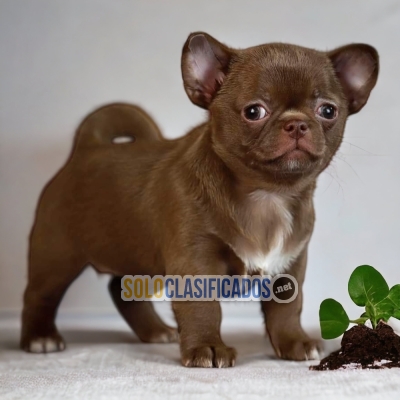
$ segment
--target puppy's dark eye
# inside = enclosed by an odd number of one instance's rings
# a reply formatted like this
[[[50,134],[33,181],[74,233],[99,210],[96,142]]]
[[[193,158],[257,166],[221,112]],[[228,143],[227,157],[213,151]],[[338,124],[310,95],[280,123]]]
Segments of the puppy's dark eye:
[[[318,114],[323,118],[329,120],[331,120],[335,118],[337,113],[336,107],[330,104],[324,104],[320,106],[318,110]]]
[[[259,105],[251,105],[244,109],[244,115],[247,120],[251,121],[255,121],[260,120],[266,117],[267,113],[267,112],[264,107],[263,107]]]

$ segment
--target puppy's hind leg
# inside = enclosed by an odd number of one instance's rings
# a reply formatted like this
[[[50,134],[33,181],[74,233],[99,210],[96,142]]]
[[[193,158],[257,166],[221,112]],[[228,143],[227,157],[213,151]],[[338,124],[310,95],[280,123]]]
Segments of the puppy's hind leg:
[[[83,258],[76,255],[69,248],[60,246],[59,242],[50,238],[46,244],[33,235],[30,252],[28,285],[25,292],[22,319],[22,330],[20,346],[24,351],[35,353],[45,353],[65,350],[65,343],[55,326],[55,321],[57,309],[65,292],[74,279],[79,275],[85,265]]]
[[[151,343],[163,343],[176,342],[178,339],[177,329],[170,327],[163,322],[156,312],[151,301],[124,301],[121,297],[121,277],[114,277],[110,279],[109,290],[114,303],[120,313],[133,331],[134,331],[141,341]]]

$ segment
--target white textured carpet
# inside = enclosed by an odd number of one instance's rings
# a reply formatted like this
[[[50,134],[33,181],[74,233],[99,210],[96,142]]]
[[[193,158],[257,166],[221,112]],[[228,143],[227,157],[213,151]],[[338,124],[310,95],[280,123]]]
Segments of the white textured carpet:
[[[105,318],[62,318],[59,325],[68,345],[67,351],[45,355],[25,354],[17,348],[19,335],[18,322],[14,319],[0,319],[0,399],[52,399],[166,399],[170,398],[201,399],[319,399],[400,399],[400,369],[361,371],[357,370],[322,372],[309,371],[308,366],[315,362],[290,362],[277,360],[263,334],[261,319],[254,316],[226,316],[223,325],[223,335],[226,343],[238,349],[238,359],[236,367],[228,369],[188,369],[179,365],[178,344],[149,345],[140,343],[118,316]],[[330,341],[328,350],[332,350],[339,343]]]

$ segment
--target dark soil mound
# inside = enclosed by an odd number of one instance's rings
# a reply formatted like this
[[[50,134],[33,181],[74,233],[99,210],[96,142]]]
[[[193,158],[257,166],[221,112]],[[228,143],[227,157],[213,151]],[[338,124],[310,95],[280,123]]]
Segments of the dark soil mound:
[[[400,367],[400,336],[394,333],[393,329],[385,323],[380,322],[375,329],[371,329],[363,325],[358,325],[353,327],[344,334],[341,343],[341,349],[331,354],[322,360],[319,365],[310,367],[310,370],[315,370],[320,371],[325,370],[348,369],[382,369],[387,368]]]

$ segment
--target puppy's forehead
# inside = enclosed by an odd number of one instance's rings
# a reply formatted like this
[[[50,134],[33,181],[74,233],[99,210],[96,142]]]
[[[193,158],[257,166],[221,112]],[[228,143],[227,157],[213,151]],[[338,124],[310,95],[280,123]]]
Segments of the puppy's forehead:
[[[284,67],[298,67],[303,65],[306,68],[312,68],[317,62],[320,66],[326,64],[327,58],[324,53],[311,49],[299,46],[280,43],[273,43],[271,44],[266,44],[247,49],[244,51],[248,56],[252,57],[263,65],[277,68]]]
[[[310,49],[298,46],[278,43],[273,43],[250,48],[240,51],[234,74],[240,79],[242,87],[246,94],[250,91],[268,91],[272,96],[276,96],[280,94],[284,96],[285,94],[291,98],[294,96],[308,96],[320,91],[327,92],[333,90],[335,83],[334,72],[329,59],[325,53]]]

